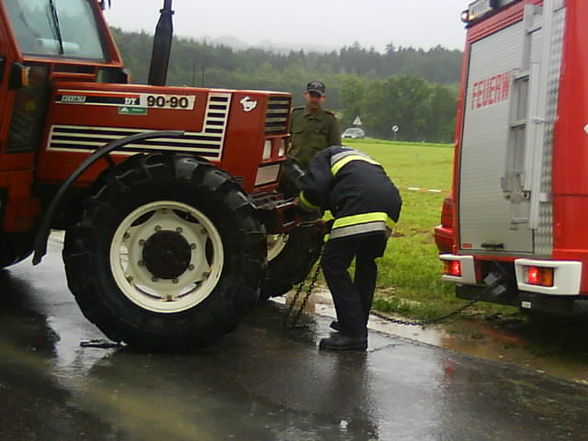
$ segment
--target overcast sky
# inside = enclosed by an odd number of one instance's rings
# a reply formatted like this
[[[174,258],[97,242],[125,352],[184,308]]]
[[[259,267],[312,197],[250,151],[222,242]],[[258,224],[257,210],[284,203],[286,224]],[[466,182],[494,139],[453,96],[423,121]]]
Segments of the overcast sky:
[[[275,43],[317,45],[340,47],[357,41],[364,47],[374,47],[381,52],[389,42],[402,46],[429,48],[440,44],[451,49],[462,49],[464,41],[464,28],[459,18],[462,10],[466,8],[469,0],[227,0],[174,0],[173,5],[175,12],[174,22],[177,35],[211,39],[233,36],[248,44],[254,45],[268,39]],[[106,13],[109,24],[128,30],[153,32],[163,0],[112,0],[112,9]]]

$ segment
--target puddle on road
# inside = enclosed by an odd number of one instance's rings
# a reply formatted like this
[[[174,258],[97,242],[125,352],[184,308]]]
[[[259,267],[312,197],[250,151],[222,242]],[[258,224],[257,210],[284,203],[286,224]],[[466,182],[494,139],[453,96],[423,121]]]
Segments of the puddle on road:
[[[520,315],[513,316],[484,318],[480,317],[459,320],[444,327],[445,334],[442,340],[442,347],[489,359],[511,363],[543,373],[588,385],[588,324],[581,321],[555,317],[531,318]]]
[[[375,331],[391,334],[486,359],[509,363],[542,373],[588,385],[588,322],[546,315],[531,317],[516,315],[475,316],[459,319],[440,326],[433,326],[424,328],[394,324],[374,316],[370,318],[369,328]],[[329,290],[319,287],[307,302],[304,312],[308,314],[314,313],[332,318],[336,317]],[[290,305],[295,295],[291,292],[285,297],[274,299],[278,303]],[[304,296],[300,294],[295,310],[299,307]]]
[[[486,318],[479,316],[456,320],[443,325],[424,328],[412,326],[397,325],[372,316],[369,323],[370,329],[381,332],[487,359],[511,363],[525,368],[565,379],[588,384],[588,324],[552,316],[536,317],[532,321],[527,317],[517,315]],[[330,293],[326,287],[318,285],[303,310],[308,314],[317,314],[332,318],[336,317]],[[79,353],[85,354],[85,365],[91,366],[100,356],[101,351],[94,351],[90,356],[88,351],[73,350],[71,346],[79,344],[77,336],[74,340],[65,338],[62,332],[62,340],[57,345],[57,349],[60,353],[67,352],[78,355],[76,366],[80,364]],[[288,295],[272,299],[278,303],[290,305],[295,294],[291,291]],[[305,295],[304,291],[299,295],[294,312],[300,307]],[[52,238],[56,244],[62,243],[63,238],[54,234]],[[58,320],[50,320],[53,326],[58,325]],[[65,365],[72,361],[67,359]]]

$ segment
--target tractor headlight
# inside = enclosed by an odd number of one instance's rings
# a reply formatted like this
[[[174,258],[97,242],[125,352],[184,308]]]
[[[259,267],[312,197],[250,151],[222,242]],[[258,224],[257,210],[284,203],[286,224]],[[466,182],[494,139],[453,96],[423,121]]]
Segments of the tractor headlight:
[[[271,158],[272,150],[272,141],[268,139],[268,140],[265,141],[262,158],[263,161],[266,161],[270,159]]]
[[[259,167],[257,173],[255,182],[255,186],[260,186],[269,184],[277,182],[281,168],[281,164],[270,164],[272,165],[267,165]]]
[[[286,156],[287,150],[287,138],[281,138],[279,142],[278,157],[280,157],[281,158]]]

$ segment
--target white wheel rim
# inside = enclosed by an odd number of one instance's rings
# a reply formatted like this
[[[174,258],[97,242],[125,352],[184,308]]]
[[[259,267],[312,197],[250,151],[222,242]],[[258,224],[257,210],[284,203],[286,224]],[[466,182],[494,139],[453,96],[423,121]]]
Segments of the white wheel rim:
[[[224,261],[223,243],[217,229],[207,216],[195,208],[183,203],[174,201],[158,201],[141,206],[128,215],[121,223],[115,232],[111,243],[110,254],[110,266],[115,280],[120,290],[130,301],[147,310],[160,313],[178,313],[189,309],[199,304],[211,294],[220,278]],[[185,260],[190,259],[185,270],[173,278],[154,273],[152,268],[144,262],[146,247],[153,250],[161,249],[152,245],[163,233],[181,245]],[[158,259],[157,265],[164,259]],[[151,257],[148,262],[154,262]],[[165,263],[160,267],[165,269]]]
[[[267,236],[267,258],[269,263],[278,256],[284,249],[288,240],[289,234],[273,234]]]

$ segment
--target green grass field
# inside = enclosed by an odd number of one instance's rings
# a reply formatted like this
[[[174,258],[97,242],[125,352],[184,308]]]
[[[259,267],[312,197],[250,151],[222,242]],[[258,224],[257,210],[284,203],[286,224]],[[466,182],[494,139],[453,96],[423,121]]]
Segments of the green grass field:
[[[440,223],[441,206],[451,187],[451,179],[453,155],[453,147],[449,145],[432,144],[400,143],[366,139],[368,140],[345,140],[347,145],[357,148],[367,153],[383,164],[388,174],[400,190],[403,200],[402,212],[393,237],[389,242],[387,250],[379,265],[378,288],[374,304],[374,308],[382,311],[397,312],[413,318],[428,318],[435,317],[457,308],[465,302],[454,297],[454,285],[440,281],[442,268],[433,236],[433,228]],[[418,187],[422,189],[440,189],[442,193],[433,193],[421,191],[410,191],[408,187]],[[500,307],[487,304],[481,306],[484,311],[504,310]]]

